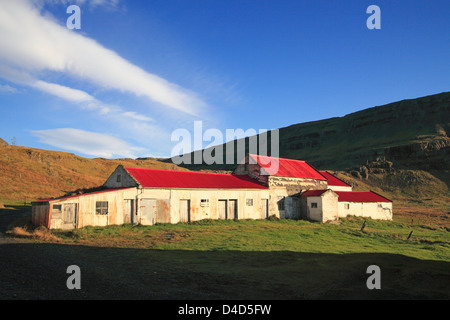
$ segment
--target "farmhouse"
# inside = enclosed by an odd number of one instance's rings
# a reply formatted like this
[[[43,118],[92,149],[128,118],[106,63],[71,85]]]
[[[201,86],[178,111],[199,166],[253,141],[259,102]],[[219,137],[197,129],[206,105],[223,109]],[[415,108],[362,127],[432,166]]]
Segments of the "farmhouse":
[[[72,196],[35,201],[32,208],[32,221],[34,225],[42,225],[52,229],[71,229],[89,226],[99,226],[118,225],[127,223],[149,225],[160,223],[173,223],[197,221],[204,219],[265,219],[272,215],[279,218],[306,219],[323,222],[351,215],[370,217],[377,219],[392,219],[392,201],[372,192],[362,192],[352,191],[352,187],[327,172],[317,170],[305,161],[278,158],[248,154],[242,164],[238,165],[232,174],[226,174],[135,168],[118,166],[104,184],[104,190]]]

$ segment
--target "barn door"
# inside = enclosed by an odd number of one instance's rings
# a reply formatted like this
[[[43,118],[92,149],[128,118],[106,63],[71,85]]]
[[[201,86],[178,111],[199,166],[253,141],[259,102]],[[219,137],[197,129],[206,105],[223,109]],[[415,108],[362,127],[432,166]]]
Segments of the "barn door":
[[[227,200],[219,200],[218,203],[218,218],[223,220],[227,219]]]
[[[155,223],[155,219],[156,215],[155,213],[157,209],[156,206],[156,200],[154,199],[142,199],[141,202],[141,214],[142,224],[147,225],[152,225]]]
[[[74,229],[76,228],[77,214],[77,204],[71,203],[67,204],[63,204],[62,224],[62,229]]]
[[[137,222],[135,210],[134,200],[132,199],[126,199],[124,202],[124,223],[131,223],[136,224]]]
[[[233,199],[229,199],[231,200],[228,200],[228,214],[227,218],[230,219],[238,219],[237,208],[237,200]]]
[[[261,199],[261,219],[264,219],[268,218],[268,199]]]
[[[180,200],[180,222],[190,222],[190,200]]]

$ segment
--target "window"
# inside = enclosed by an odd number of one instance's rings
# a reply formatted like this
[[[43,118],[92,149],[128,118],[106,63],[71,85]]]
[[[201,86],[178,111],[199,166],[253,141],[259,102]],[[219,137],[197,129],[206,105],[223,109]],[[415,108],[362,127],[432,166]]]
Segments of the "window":
[[[52,209],[56,211],[61,211],[62,209],[62,205],[53,205]]]
[[[253,199],[246,199],[246,205],[249,206],[253,206]]]
[[[384,206],[382,204],[378,204],[378,207],[381,208]]]
[[[209,199],[201,199],[200,206],[203,207],[209,207]]]
[[[97,201],[96,204],[96,214],[103,215],[107,215],[108,213],[108,202],[106,201]]]
[[[117,177],[117,182],[121,182],[121,174],[118,174]]]
[[[311,203],[311,208],[318,208],[318,204],[316,202],[312,202],[314,203]]]
[[[345,209],[349,210],[348,209],[350,208],[350,204],[345,204],[344,208],[345,206]]]

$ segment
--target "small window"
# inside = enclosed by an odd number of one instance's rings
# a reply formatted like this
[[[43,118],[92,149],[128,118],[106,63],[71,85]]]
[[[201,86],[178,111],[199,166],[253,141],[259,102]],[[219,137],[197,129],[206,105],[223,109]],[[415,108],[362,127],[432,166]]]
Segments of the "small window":
[[[378,207],[381,208],[384,206],[382,204],[378,204]]]
[[[253,206],[253,199],[246,199],[246,205],[249,206]]]
[[[201,199],[200,206],[203,207],[209,207],[209,199]]]
[[[62,205],[55,205],[57,204],[53,205],[52,210],[59,211],[63,210],[62,209]]]
[[[314,203],[311,203],[311,208],[318,208],[318,204],[316,202],[312,202]]]
[[[117,182],[121,182],[121,174],[118,174],[117,177]]]
[[[106,201],[97,201],[96,204],[96,214],[103,215],[107,215],[108,213],[108,202]]]
[[[348,209],[350,208],[350,204],[345,204],[344,208],[345,206],[345,209],[349,210]]]

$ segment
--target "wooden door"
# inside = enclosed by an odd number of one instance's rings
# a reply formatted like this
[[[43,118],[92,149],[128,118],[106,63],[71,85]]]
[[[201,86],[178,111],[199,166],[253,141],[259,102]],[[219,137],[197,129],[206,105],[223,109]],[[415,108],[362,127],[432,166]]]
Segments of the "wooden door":
[[[153,225],[155,222],[156,201],[155,199],[154,199],[142,199],[141,202],[141,218],[142,224],[147,225]]]
[[[180,200],[180,222],[190,222],[190,200]]]
[[[71,203],[67,204],[63,204],[63,209],[62,220],[63,220],[62,229],[75,229],[76,227],[77,213],[77,204]]]
[[[237,200],[233,199],[229,199],[231,200],[228,200],[228,214],[227,219],[238,219],[237,204]]]
[[[268,199],[261,199],[261,219],[267,219],[268,217]]]
[[[218,203],[218,218],[223,220],[227,219],[227,200],[219,200]]]
[[[137,223],[135,205],[135,200],[131,199],[125,199],[124,202],[124,223],[131,223],[135,224]]]

